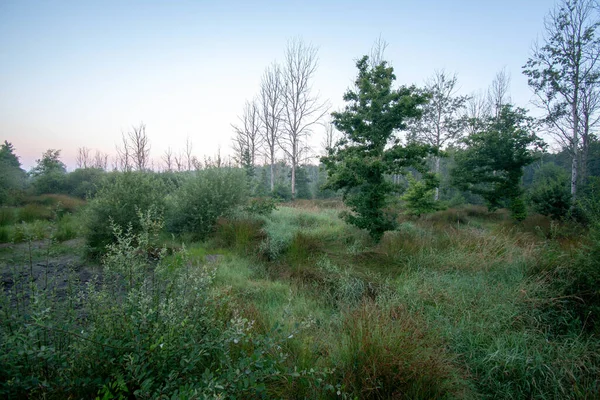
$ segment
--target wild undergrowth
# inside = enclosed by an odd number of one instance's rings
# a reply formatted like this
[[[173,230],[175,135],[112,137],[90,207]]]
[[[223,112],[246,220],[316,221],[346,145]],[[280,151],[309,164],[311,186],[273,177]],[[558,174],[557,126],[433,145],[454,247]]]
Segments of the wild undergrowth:
[[[216,268],[189,257],[185,249],[168,257],[165,251],[153,251],[154,235],[162,229],[161,222],[151,213],[140,213],[140,231],[113,225],[114,243],[109,246],[103,261],[102,273],[82,285],[75,276],[61,277],[69,286],[59,296],[56,287],[23,271],[14,271],[10,287],[3,287],[0,296],[2,317],[0,327],[0,395],[10,398],[147,398],[215,398],[235,397],[252,398],[291,397],[280,389],[301,391],[308,397],[333,392],[336,388],[328,382],[331,372],[327,369],[301,369],[288,362],[287,342],[302,331],[303,326],[299,325],[289,332],[286,325],[274,326],[263,332],[255,328],[255,322],[246,318],[224,289],[215,289]]]
[[[337,216],[338,210],[281,207],[269,216],[238,222],[254,233],[258,245],[252,255],[245,249],[244,256],[253,260],[252,275],[241,277],[236,284],[240,298],[247,300],[245,309],[257,320],[275,321],[277,313],[262,304],[305,304],[309,302],[316,321],[300,346],[292,349],[301,365],[335,366],[335,376],[347,394],[361,398],[407,397],[412,398],[593,398],[599,394],[600,344],[578,308],[569,306],[565,291],[589,284],[571,274],[558,283],[552,281],[558,271],[590,269],[593,250],[572,250],[573,243],[587,242],[569,223],[557,224],[544,217],[532,216],[522,223],[511,222],[503,212],[490,213],[478,207],[445,210],[422,219],[404,218],[395,231],[387,232],[379,243],[374,243],[360,231],[345,225]],[[262,277],[260,285],[255,282],[257,272]]]
[[[597,225],[587,229],[535,215],[517,224],[501,211],[490,213],[479,207],[452,208],[420,218],[402,217],[394,231],[388,232],[376,243],[365,232],[345,224],[338,216],[342,208],[299,202],[260,213],[249,207],[217,219],[214,235],[206,242],[171,246],[169,254],[162,248],[161,223],[152,212],[139,214],[139,230],[113,225],[114,242],[108,248],[101,274],[84,285],[73,283],[60,299],[21,271],[22,284],[4,288],[0,379],[2,395],[55,398],[76,397],[125,398],[129,397],[316,398],[537,398],[541,399],[592,398],[599,397],[600,345],[597,334]]]

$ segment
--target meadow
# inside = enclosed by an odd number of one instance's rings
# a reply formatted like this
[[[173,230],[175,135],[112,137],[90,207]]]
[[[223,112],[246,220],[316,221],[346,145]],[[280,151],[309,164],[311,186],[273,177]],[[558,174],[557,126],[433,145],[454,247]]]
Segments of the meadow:
[[[598,398],[600,391],[600,347],[593,273],[597,273],[598,232],[572,222],[556,222],[535,213],[522,222],[514,222],[504,209],[491,213],[482,207],[469,205],[447,209],[420,218],[400,216],[397,227],[376,243],[365,232],[346,224],[338,215],[346,208],[337,200],[315,200],[278,204],[276,209],[244,208],[217,219],[214,230],[200,239],[185,235],[166,235],[162,216],[151,212],[139,212],[139,231],[113,226],[116,239],[101,260],[93,262],[86,255],[82,221],[86,207],[49,218],[3,225],[9,243],[0,247],[2,262],[0,392],[6,398],[416,398],[561,398]],[[67,240],[57,240],[58,232],[71,231]]]

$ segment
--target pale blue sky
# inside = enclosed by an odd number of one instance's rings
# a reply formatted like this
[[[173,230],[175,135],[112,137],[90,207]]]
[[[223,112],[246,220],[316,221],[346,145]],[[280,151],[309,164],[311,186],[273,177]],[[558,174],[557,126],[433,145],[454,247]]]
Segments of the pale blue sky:
[[[505,67],[512,77],[511,93],[514,103],[527,107],[531,94],[520,68],[526,62],[533,41],[542,34],[543,19],[555,2],[549,0],[359,1],[52,1],[0,0],[0,139],[13,142],[27,170],[47,148],[61,148],[64,160],[72,169],[77,148],[83,146],[112,154],[122,132],[144,120],[152,145],[152,157],[158,160],[169,145],[176,151],[183,148],[188,135],[193,142],[195,155],[214,155],[220,147],[223,154],[229,154],[232,131],[230,125],[241,111],[245,100],[257,95],[261,75],[268,64],[282,57],[287,39],[298,36],[318,47],[320,63],[313,87],[336,108],[342,107],[342,95],[355,76],[354,60],[368,52],[374,40],[380,35],[390,44],[385,54],[395,68],[399,84],[420,84],[438,68],[458,73],[461,90],[465,94],[488,87],[497,71]],[[322,132],[316,132],[313,141],[317,148]]]

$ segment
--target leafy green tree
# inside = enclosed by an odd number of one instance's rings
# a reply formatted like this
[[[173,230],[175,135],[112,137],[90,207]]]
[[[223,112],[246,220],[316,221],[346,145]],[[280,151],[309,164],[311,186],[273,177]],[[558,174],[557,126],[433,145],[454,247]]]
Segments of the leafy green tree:
[[[21,164],[14,151],[14,146],[6,140],[0,147],[0,204],[7,204],[14,200],[16,192],[23,189],[26,182],[26,172],[21,168]]]
[[[33,179],[33,185],[35,192],[39,194],[50,193],[59,193],[63,191],[65,182],[66,170],[66,166],[60,159],[60,150],[49,149],[43,154],[41,159],[36,160],[36,166],[29,172]]]
[[[401,199],[405,201],[406,214],[419,217],[423,214],[429,213],[439,210],[439,205],[434,197],[434,193],[439,184],[439,180],[435,174],[425,174],[421,180],[417,180],[410,173],[407,177],[409,185]]]
[[[483,197],[486,201],[489,209],[494,210],[501,207],[507,200],[513,216],[519,220],[524,219],[526,215],[522,195],[521,181],[523,174],[523,168],[535,160],[534,152],[531,148],[533,144],[542,145],[541,140],[533,133],[534,125],[533,119],[526,114],[526,110],[506,105],[501,108],[498,117],[489,117],[483,130],[467,137],[462,142],[467,146],[465,150],[457,153],[455,159],[456,165],[452,172],[454,184],[462,190],[468,190]]]
[[[404,147],[394,132],[405,129],[408,118],[417,118],[421,115],[420,106],[426,103],[427,97],[419,92],[414,86],[395,89],[392,86],[396,78],[391,67],[384,61],[372,66],[366,55],[356,63],[359,72],[355,82],[355,88],[347,90],[343,99],[348,103],[343,111],[332,113],[334,126],[344,135],[334,147],[329,149],[328,155],[321,159],[329,175],[326,187],[336,190],[342,190],[345,204],[349,206],[352,212],[346,215],[346,221],[360,228],[368,230],[373,239],[379,240],[385,231],[393,229],[395,225],[395,216],[386,211],[390,195],[394,190],[394,185],[384,178],[387,175],[403,173],[405,168],[411,166],[421,171],[425,170],[424,158],[432,149],[428,146],[413,144]]]

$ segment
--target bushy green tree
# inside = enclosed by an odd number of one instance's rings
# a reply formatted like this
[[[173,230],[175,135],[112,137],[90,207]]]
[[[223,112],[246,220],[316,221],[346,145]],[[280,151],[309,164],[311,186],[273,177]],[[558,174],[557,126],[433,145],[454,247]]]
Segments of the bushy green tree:
[[[571,197],[569,185],[569,175],[564,169],[552,163],[546,163],[534,172],[533,183],[530,192],[530,197],[531,203],[535,211],[543,215],[549,216],[554,219],[559,219],[565,217],[568,213],[571,206]]]
[[[396,90],[392,86],[396,78],[391,67],[385,61],[373,66],[366,55],[357,62],[358,75],[355,82],[355,88],[347,91],[343,97],[347,104],[343,111],[332,113],[334,126],[344,135],[322,160],[329,175],[326,187],[336,190],[342,190],[345,204],[349,206],[352,212],[345,217],[348,222],[360,228],[368,230],[373,239],[379,240],[385,231],[393,229],[395,217],[386,213],[389,197],[394,189],[393,184],[385,179],[385,175],[402,173],[405,167],[412,166],[420,170],[425,171],[424,159],[431,147],[414,144],[404,147],[394,132],[406,128],[406,119],[419,117],[421,113],[419,106],[424,105],[428,98],[415,88],[402,86]]]
[[[0,205],[14,203],[14,199],[17,193],[23,189],[26,182],[26,172],[21,168],[21,164],[18,157],[15,153],[13,145],[6,140],[0,147]]]
[[[66,166],[60,159],[60,150],[50,149],[44,152],[41,159],[36,160],[36,166],[29,172],[32,178],[34,191],[38,194],[51,193],[60,193],[64,191],[65,186]]]
[[[211,167],[206,169],[198,171],[184,183],[173,195],[170,199],[167,217],[167,225],[169,230],[174,233],[191,233],[197,238],[205,238],[213,229],[219,217],[226,215],[236,207],[243,204],[247,200],[248,192],[247,187],[246,174],[243,169],[220,167]]]
[[[422,180],[417,180],[410,173],[407,177],[409,182],[409,186],[401,198],[401,199],[405,201],[406,214],[419,217],[423,214],[430,213],[439,210],[439,205],[437,201],[435,201],[435,190],[439,184],[439,180],[435,174],[425,174]]]
[[[480,195],[485,199],[489,209],[494,210],[501,207],[507,202],[514,218],[520,220],[524,219],[526,215],[522,196],[521,179],[523,175],[523,168],[535,160],[534,153],[531,148],[534,144],[541,145],[541,141],[534,133],[534,120],[526,114],[526,110],[507,105],[502,107],[498,116],[488,118],[482,131],[472,134],[463,140],[466,149],[457,153],[455,158],[456,164],[452,172],[454,184],[461,189]]]
[[[113,224],[124,229],[131,227],[131,233],[136,234],[142,231],[139,215],[139,211],[151,210],[158,214],[163,213],[165,208],[165,197],[169,190],[167,185],[153,173],[147,172],[117,172],[109,175],[100,188],[95,197],[89,204],[87,212],[85,237],[90,256],[95,257],[101,256],[105,252],[108,245],[114,243],[116,239],[113,228]]]

